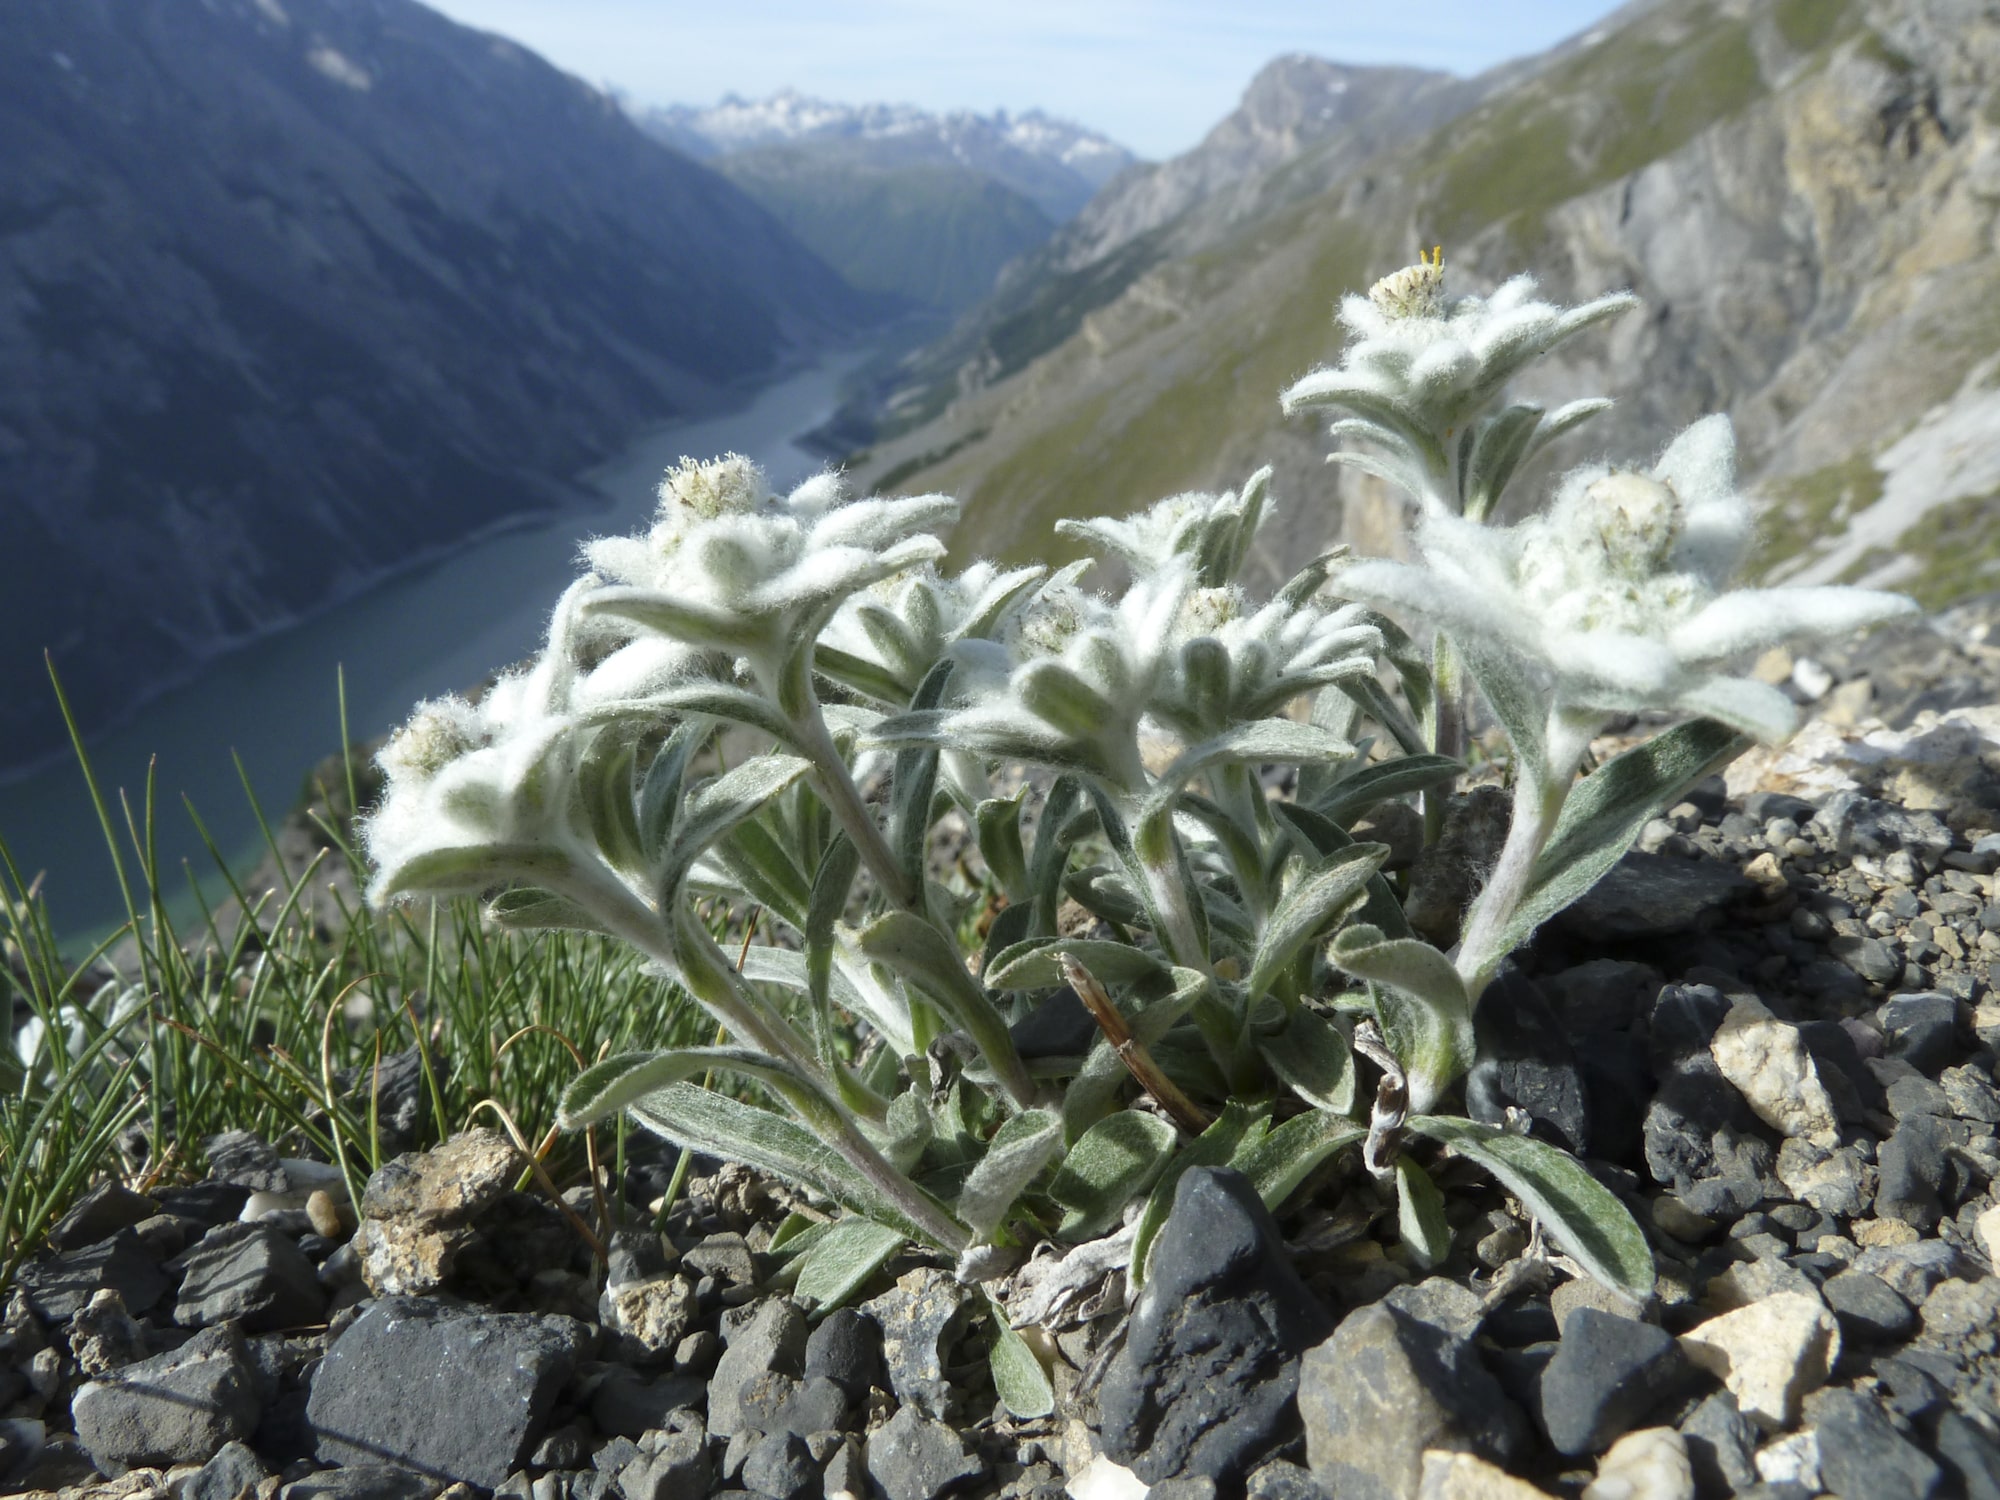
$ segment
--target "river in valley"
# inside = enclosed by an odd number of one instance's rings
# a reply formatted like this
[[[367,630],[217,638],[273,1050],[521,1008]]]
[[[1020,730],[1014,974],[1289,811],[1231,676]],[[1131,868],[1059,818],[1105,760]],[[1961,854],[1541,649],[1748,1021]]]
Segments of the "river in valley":
[[[297,799],[309,769],[340,745],[338,684],[344,672],[349,733],[364,741],[400,723],[416,700],[466,688],[537,649],[555,598],[577,574],[577,546],[589,536],[634,531],[648,522],[660,476],[683,454],[704,458],[735,450],[761,463],[780,488],[804,478],[822,462],[794,441],[833,412],[840,378],[868,356],[865,350],[834,355],[765,389],[736,411],[656,428],[581,480],[606,503],[488,536],[443,559],[397,575],[319,616],[209,664],[198,677],[146,704],[136,717],[87,746],[99,783],[115,808],[120,788],[140,807],[150,760],[156,767],[156,840],[164,890],[180,914],[195,912],[184,865],[211,900],[227,890],[182,801],[186,798],[239,874],[254,865],[264,845],[231,755],[235,752],[266,815],[275,823]],[[0,832],[24,878],[42,877],[53,923],[73,948],[124,920],[123,902],[80,768],[66,759],[0,783]]]

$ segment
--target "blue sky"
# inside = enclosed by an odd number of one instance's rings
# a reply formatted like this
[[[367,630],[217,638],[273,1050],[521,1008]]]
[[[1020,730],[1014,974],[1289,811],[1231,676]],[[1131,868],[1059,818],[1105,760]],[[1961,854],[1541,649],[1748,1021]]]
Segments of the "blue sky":
[[[909,102],[932,110],[1039,107],[1104,132],[1144,155],[1159,158],[1186,150],[1235,105],[1256,68],[1282,52],[1302,52],[1355,63],[1404,62],[1469,74],[1516,55],[1538,51],[1587,27],[1614,8],[1610,0],[1090,0],[681,0],[428,0],[454,19],[507,35],[595,83],[613,85],[645,103],[715,103],[726,91],[759,98],[786,86],[843,102]]]

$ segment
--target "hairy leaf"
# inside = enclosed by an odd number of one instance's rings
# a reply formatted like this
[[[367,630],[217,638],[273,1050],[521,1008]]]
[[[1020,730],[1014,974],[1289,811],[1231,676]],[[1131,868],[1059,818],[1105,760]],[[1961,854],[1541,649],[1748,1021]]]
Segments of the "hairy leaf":
[[[852,1215],[835,1222],[800,1256],[793,1294],[821,1312],[845,1305],[905,1244],[908,1238],[901,1228],[877,1223]]]
[[[1383,800],[1449,783],[1465,767],[1449,757],[1427,754],[1407,755],[1360,769],[1330,786],[1309,805],[1316,811],[1347,827]]]
[[[1283,1033],[1260,1045],[1260,1052],[1275,1075],[1315,1108],[1346,1116],[1354,1107],[1356,1080],[1349,1039],[1332,1021],[1302,1006],[1290,1018]]]
[[[1129,1200],[1146,1191],[1165,1166],[1177,1139],[1172,1125],[1156,1116],[1131,1109],[1110,1115],[1090,1128],[1067,1154],[1049,1188],[1049,1196],[1066,1211],[1056,1234],[1072,1242],[1094,1237],[1117,1222]]]
[[[1458,972],[1440,950],[1418,939],[1385,939],[1379,931],[1358,923],[1337,934],[1327,956],[1343,971],[1370,982],[1385,1042],[1407,1071],[1412,1109],[1426,1109],[1471,1066],[1475,1049],[1470,1003]]]
[[[957,1199],[957,1216],[978,1239],[987,1239],[1000,1227],[1022,1192],[1062,1148],[1061,1118],[1050,1109],[1025,1110],[1002,1123],[987,1145],[986,1152],[967,1177]]]
[[[1390,851],[1386,844],[1357,842],[1332,853],[1282,897],[1266,922],[1246,988],[1251,998],[1264,993],[1301,950],[1321,936],[1340,916],[1365,899],[1369,880],[1376,875]]]
[[[661,907],[672,902],[695,859],[738,824],[756,815],[766,802],[809,771],[809,763],[798,756],[771,754],[755,758],[711,780],[686,800],[655,875]]]
[[[1452,1235],[1445,1217],[1443,1195],[1427,1172],[1406,1156],[1399,1156],[1395,1162],[1398,1197],[1398,1221],[1399,1239],[1414,1263],[1421,1269],[1427,1270],[1441,1263],[1450,1253]]]
[[[1288,1120],[1259,1139],[1248,1139],[1229,1164],[1248,1178],[1267,1207],[1275,1212],[1312,1172],[1341,1149],[1366,1137],[1366,1128],[1336,1114],[1315,1109]]]
[[[1168,975],[1168,966],[1163,960],[1129,944],[1103,940],[1037,937],[1021,942],[996,955],[994,969],[985,977],[988,985],[997,990],[1013,991],[1055,988],[1066,983],[1060,959],[1065,952],[1084,965],[1101,983],[1122,985]]]
[[[956,948],[932,924],[908,912],[891,912],[877,918],[857,934],[857,944],[868,958],[885,966],[936,1003],[955,1026],[969,1036],[1015,1100],[1024,1105],[1032,1101],[1035,1089],[1014,1047],[1006,1022],[965,968]]]
[[[1009,1324],[1004,1308],[989,1296],[988,1300],[993,1336],[988,1366],[997,1393],[1009,1412],[1019,1420],[1033,1420],[1050,1415],[1055,1407],[1054,1392],[1047,1373],[1029,1346]]]

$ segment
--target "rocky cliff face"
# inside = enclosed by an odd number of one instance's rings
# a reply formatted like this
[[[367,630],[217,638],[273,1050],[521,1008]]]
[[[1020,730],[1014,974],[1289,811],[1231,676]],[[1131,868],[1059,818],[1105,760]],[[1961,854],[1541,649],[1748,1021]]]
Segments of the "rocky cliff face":
[[[607,98],[510,43],[458,27],[410,0],[19,0],[0,11],[0,592],[9,623],[0,656],[0,765],[25,761],[61,742],[39,652],[50,646],[86,725],[97,722],[231,642],[312,611],[379,573],[521,513],[565,503],[567,477],[648,422],[716,403],[722,392],[867,321],[874,309],[730,183],[647,140]]]
[[[1268,564],[1272,572],[1338,538],[1368,549],[1396,546],[1400,511],[1371,479],[1322,466],[1326,443],[1312,425],[1281,420],[1275,394],[1287,381],[1338,352],[1327,316],[1337,299],[1441,240],[1457,287],[1478,289],[1525,268],[1566,301],[1630,286],[1647,309],[1589,337],[1522,395],[1552,401],[1604,391],[1620,405],[1574,438],[1555,464],[1598,453],[1643,459],[1680,424],[1717,409],[1737,418],[1748,473],[1767,498],[1761,567],[1775,577],[1860,578],[1914,588],[1933,603],[1989,581],[2000,552],[2000,315],[2000,156],[2000,7],[1987,0],[1660,0],[1627,9],[1551,56],[1514,69],[1441,126],[1344,163],[1313,147],[1235,194],[1257,203],[1198,253],[1161,256],[1082,320],[1076,334],[987,386],[970,367],[942,417],[877,448],[862,471],[968,497],[961,549],[1039,554],[1055,515],[1134,508],[1175,489],[1234,484],[1259,463],[1276,463],[1287,510]]]

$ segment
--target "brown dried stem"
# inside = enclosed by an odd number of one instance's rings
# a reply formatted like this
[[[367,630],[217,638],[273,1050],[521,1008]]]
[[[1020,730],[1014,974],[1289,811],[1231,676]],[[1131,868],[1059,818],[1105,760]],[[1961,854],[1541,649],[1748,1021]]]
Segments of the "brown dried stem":
[[[1103,987],[1082,963],[1066,952],[1057,955],[1066,978],[1096,1022],[1120,1060],[1143,1089],[1183,1131],[1197,1136],[1213,1121],[1159,1067],[1143,1043],[1135,1035]]]

